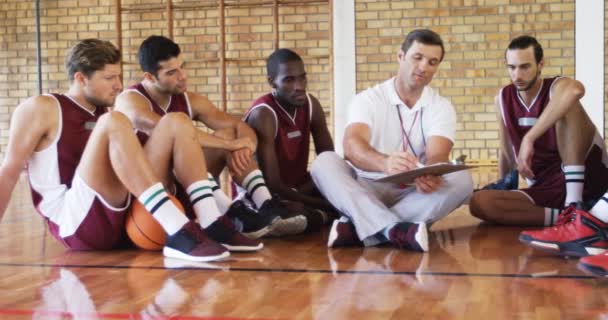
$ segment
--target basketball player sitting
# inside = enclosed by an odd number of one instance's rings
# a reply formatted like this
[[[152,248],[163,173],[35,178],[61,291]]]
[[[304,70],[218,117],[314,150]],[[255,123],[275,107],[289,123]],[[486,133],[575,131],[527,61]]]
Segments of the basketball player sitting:
[[[179,181],[190,189],[192,198],[203,198],[211,193],[210,189],[202,187],[209,185],[204,159],[200,152],[188,152],[197,148],[196,133],[188,118],[177,114],[162,119],[151,133],[149,144],[155,148],[142,148],[133,131],[133,125],[123,113],[107,111],[122,88],[120,77],[121,54],[110,42],[93,39],[79,41],[69,52],[66,59],[66,68],[71,83],[67,93],[36,96],[25,101],[17,107],[12,117],[9,140],[6,155],[0,169],[0,216],[4,213],[22,169],[27,166],[33,201],[37,211],[45,219],[52,235],[67,248],[78,250],[103,250],[124,247],[128,242],[124,228],[126,211],[134,194],[169,235],[162,253],[168,257],[197,261],[210,261],[224,258],[230,255],[226,248],[248,239],[249,249],[259,249],[263,245],[222,226],[215,228],[216,237],[212,240],[199,224],[186,218],[169,199],[162,182],[167,182],[170,162]],[[198,218],[219,226],[219,211],[214,201],[201,200],[195,208]]]
[[[267,76],[272,92],[257,98],[243,118],[255,131],[258,138],[257,159],[264,173],[268,188],[274,193],[278,194],[284,199],[289,200],[288,205],[296,211],[302,212],[306,219],[306,231],[312,231],[333,220],[336,210],[317,190],[308,171],[308,165],[311,135],[313,139],[317,155],[325,151],[334,151],[334,146],[325,119],[325,115],[318,99],[307,92],[307,76],[302,59],[298,54],[288,49],[278,49],[270,55],[267,61]]]
[[[204,201],[215,201],[220,209],[219,214],[225,214],[243,223],[243,232],[254,239],[263,236],[275,228],[289,231],[301,229],[301,219],[288,218],[287,210],[277,198],[271,195],[253,157],[256,147],[257,139],[254,131],[243,122],[227,113],[220,110],[206,97],[187,90],[187,78],[179,46],[171,40],[162,36],[150,36],[141,43],[138,54],[140,65],[144,73],[143,81],[126,90],[117,98],[116,109],[126,114],[135,125],[142,144],[151,149],[156,147],[147,140],[155,128],[166,115],[178,116],[183,119],[198,121],[216,132],[210,134],[203,130],[196,130],[194,139],[198,142],[198,148],[187,151],[201,153],[201,147],[209,170],[208,178],[213,197]],[[237,184],[245,188],[252,199],[258,212],[252,211],[240,201],[233,202],[218,186],[215,179],[226,166]],[[188,216],[193,216],[189,209],[195,205],[189,195],[194,189],[186,189],[187,195],[182,190],[186,185],[178,184],[177,197],[184,203]],[[200,220],[201,224],[207,227],[213,220],[208,219]]]
[[[520,236],[520,241],[533,246],[571,255],[584,255],[601,252],[608,248],[608,244],[600,234],[608,225],[608,207],[605,200],[600,200],[596,206],[600,206],[601,210],[592,209],[591,214],[581,209],[597,201],[608,188],[608,170],[604,162],[607,157],[603,141],[579,101],[584,94],[584,87],[579,81],[565,77],[542,78],[541,73],[544,64],[542,47],[534,37],[520,36],[511,41],[505,53],[505,61],[512,83],[501,89],[496,99],[501,141],[500,174],[504,175],[516,167],[529,184],[527,188],[513,191],[503,190],[482,190],[474,193],[470,205],[471,213],[483,220],[503,224],[548,226],[544,230],[523,232]]]

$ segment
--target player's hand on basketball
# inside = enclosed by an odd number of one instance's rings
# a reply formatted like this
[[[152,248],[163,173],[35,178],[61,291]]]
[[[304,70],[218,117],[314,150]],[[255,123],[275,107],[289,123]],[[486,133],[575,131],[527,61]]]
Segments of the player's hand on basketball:
[[[253,160],[252,154],[253,155],[252,151],[248,148],[242,148],[231,152],[230,159],[228,163],[228,167],[232,175],[240,176],[244,174],[250,165]]]
[[[534,153],[534,141],[524,136],[521,143],[517,161],[518,170],[521,176],[531,179],[534,178],[534,174],[532,170],[532,160]]]
[[[389,154],[385,160],[385,166],[384,172],[389,175],[390,175],[414,169],[417,167],[417,161],[416,157],[409,153],[405,152],[396,152]]]
[[[436,191],[442,186],[444,181],[441,176],[425,175],[415,179],[416,190],[421,193],[431,193]]]

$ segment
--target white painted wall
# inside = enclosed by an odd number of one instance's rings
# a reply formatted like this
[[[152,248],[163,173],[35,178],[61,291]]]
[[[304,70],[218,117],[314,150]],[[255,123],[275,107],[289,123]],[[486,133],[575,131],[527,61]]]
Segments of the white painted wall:
[[[586,89],[586,93],[581,101],[587,112],[602,136],[604,135],[604,72],[605,68],[604,63],[604,0],[576,0],[575,5],[575,47],[575,78],[583,83]]]
[[[347,117],[347,107],[350,100],[356,93],[356,63],[355,40],[355,7],[354,0],[333,0],[333,59],[334,73],[333,78],[334,110],[334,144],[337,152],[341,155],[343,154],[342,145],[342,140]]]

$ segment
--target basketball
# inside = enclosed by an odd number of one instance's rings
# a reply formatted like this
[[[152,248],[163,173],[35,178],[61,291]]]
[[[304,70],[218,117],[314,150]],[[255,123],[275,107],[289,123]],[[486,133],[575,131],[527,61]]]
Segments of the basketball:
[[[127,217],[126,226],[126,230],[129,237],[137,247],[146,250],[161,250],[165,244],[166,238],[166,233],[162,227],[139,201],[135,198],[131,206],[130,212]],[[180,202],[174,196],[169,195],[170,200],[178,207],[183,214],[184,209]]]

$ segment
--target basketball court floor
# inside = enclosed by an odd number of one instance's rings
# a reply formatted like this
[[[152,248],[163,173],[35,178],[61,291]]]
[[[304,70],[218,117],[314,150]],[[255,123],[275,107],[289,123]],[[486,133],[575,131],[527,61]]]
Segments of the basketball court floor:
[[[163,319],[167,318],[198,319],[608,319],[608,280],[599,280],[586,275],[576,269],[576,259],[565,259],[527,248],[518,242],[517,237],[522,228],[485,225],[471,217],[466,206],[432,226],[430,236],[430,253],[423,254],[399,250],[388,247],[327,249],[327,231],[283,239],[267,239],[262,252],[251,254],[233,254],[229,261],[217,263],[188,263],[163,258],[160,253],[134,250],[103,252],[68,252],[47,233],[42,220],[33,210],[26,182],[22,178],[0,227],[0,319]],[[477,184],[481,185],[495,178],[496,172],[478,168],[474,173]]]

